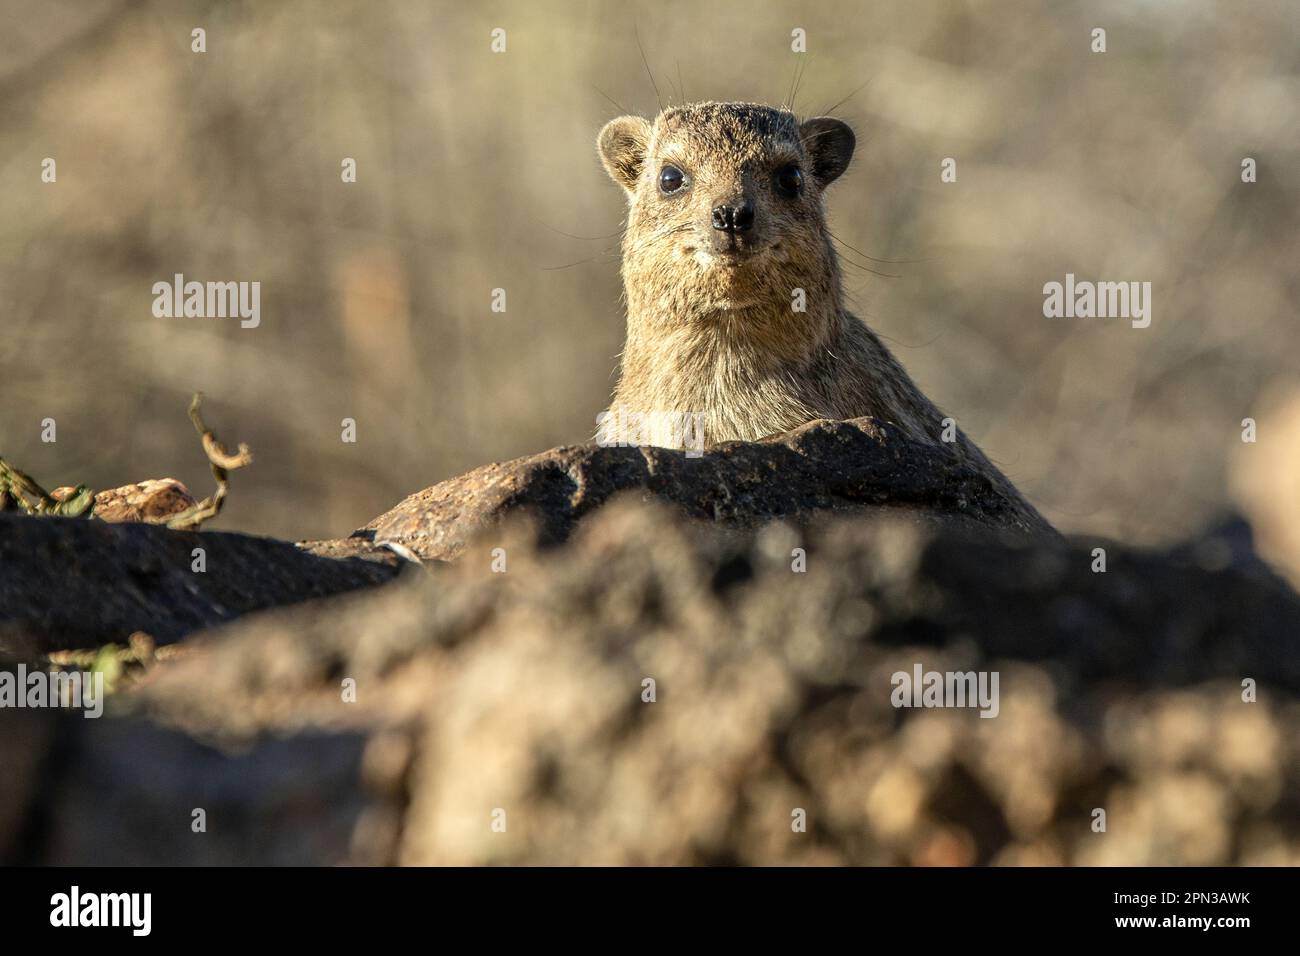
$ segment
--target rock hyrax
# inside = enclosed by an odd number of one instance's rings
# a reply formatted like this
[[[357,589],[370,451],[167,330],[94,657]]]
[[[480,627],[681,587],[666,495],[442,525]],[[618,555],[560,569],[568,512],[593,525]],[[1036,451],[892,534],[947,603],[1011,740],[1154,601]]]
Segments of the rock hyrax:
[[[689,415],[702,423],[704,444],[757,439],[821,418],[842,419],[870,416],[893,423],[914,438],[937,444],[944,432],[943,415],[921,391],[875,334],[843,305],[839,263],[826,222],[822,194],[847,168],[855,147],[854,133],[843,121],[823,116],[801,122],[790,112],[754,104],[710,102],[670,108],[651,121],[634,115],[611,120],[598,135],[598,151],[609,174],[627,193],[629,210],[622,248],[628,331],[620,376],[606,421],[659,422],[652,444],[687,448],[690,430],[665,425]],[[951,448],[1039,522],[1043,520],[965,435],[957,431]],[[601,426],[605,437],[618,433]]]

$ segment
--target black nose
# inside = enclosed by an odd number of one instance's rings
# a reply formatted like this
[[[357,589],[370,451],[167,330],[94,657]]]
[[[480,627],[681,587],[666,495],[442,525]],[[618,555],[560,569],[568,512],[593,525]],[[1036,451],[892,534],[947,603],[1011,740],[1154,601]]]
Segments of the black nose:
[[[753,226],[755,215],[753,204],[746,199],[737,206],[724,204],[716,206],[712,211],[712,224],[714,229],[730,232],[744,232],[750,230]]]

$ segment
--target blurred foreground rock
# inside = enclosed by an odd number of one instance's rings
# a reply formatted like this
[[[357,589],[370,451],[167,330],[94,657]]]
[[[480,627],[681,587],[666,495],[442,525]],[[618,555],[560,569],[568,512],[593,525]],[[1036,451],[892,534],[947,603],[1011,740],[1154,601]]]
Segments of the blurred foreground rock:
[[[1285,573],[1295,587],[1300,588],[1300,389],[1293,385],[1274,387],[1260,399],[1260,432],[1255,442],[1235,441],[1227,459],[1229,484],[1237,504],[1259,531],[1259,553]]]
[[[1162,555],[1100,542],[1031,541],[881,515],[719,534],[666,508],[624,497],[590,516],[563,546],[537,549],[538,527],[507,521],[449,565],[406,569],[391,586],[260,613],[199,635],[182,658],[155,667],[100,720],[0,710],[0,721],[35,720],[39,729],[0,733],[11,778],[0,792],[0,852],[19,862],[538,864],[981,864],[985,863],[1170,864],[1300,863],[1300,601],[1281,581],[1214,538]],[[975,709],[894,709],[890,675],[922,668],[1000,673],[998,716],[984,720]],[[1092,572],[1094,546],[1107,548],[1107,572]],[[191,832],[194,808],[207,808],[206,833]],[[1242,680],[1257,682],[1257,702],[1242,701]],[[1093,832],[1095,809],[1106,810],[1106,832]]]

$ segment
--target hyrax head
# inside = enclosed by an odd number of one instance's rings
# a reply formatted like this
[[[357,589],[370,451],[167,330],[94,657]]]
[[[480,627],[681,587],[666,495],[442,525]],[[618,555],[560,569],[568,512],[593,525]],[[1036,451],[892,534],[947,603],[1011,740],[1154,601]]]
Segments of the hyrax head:
[[[627,192],[630,209],[624,244],[624,272],[631,306],[692,311],[745,308],[787,302],[792,289],[831,280],[835,268],[820,195],[848,166],[856,140],[848,125],[823,116],[800,123],[792,113],[764,106],[739,103],[702,103],[665,110],[653,122],[631,115],[610,121],[599,134],[598,149],[608,173]]]

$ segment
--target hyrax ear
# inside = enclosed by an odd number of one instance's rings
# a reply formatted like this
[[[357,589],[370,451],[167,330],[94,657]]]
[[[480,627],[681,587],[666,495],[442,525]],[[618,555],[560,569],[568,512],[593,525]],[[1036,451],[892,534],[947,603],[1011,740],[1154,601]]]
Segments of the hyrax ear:
[[[801,124],[800,135],[812,166],[812,173],[820,188],[824,188],[841,175],[848,166],[855,147],[855,135],[849,126],[840,120],[829,117],[814,117]]]
[[[603,163],[610,176],[630,194],[634,192],[644,163],[651,132],[651,124],[644,118],[637,116],[622,116],[606,124],[598,136],[597,147]]]

